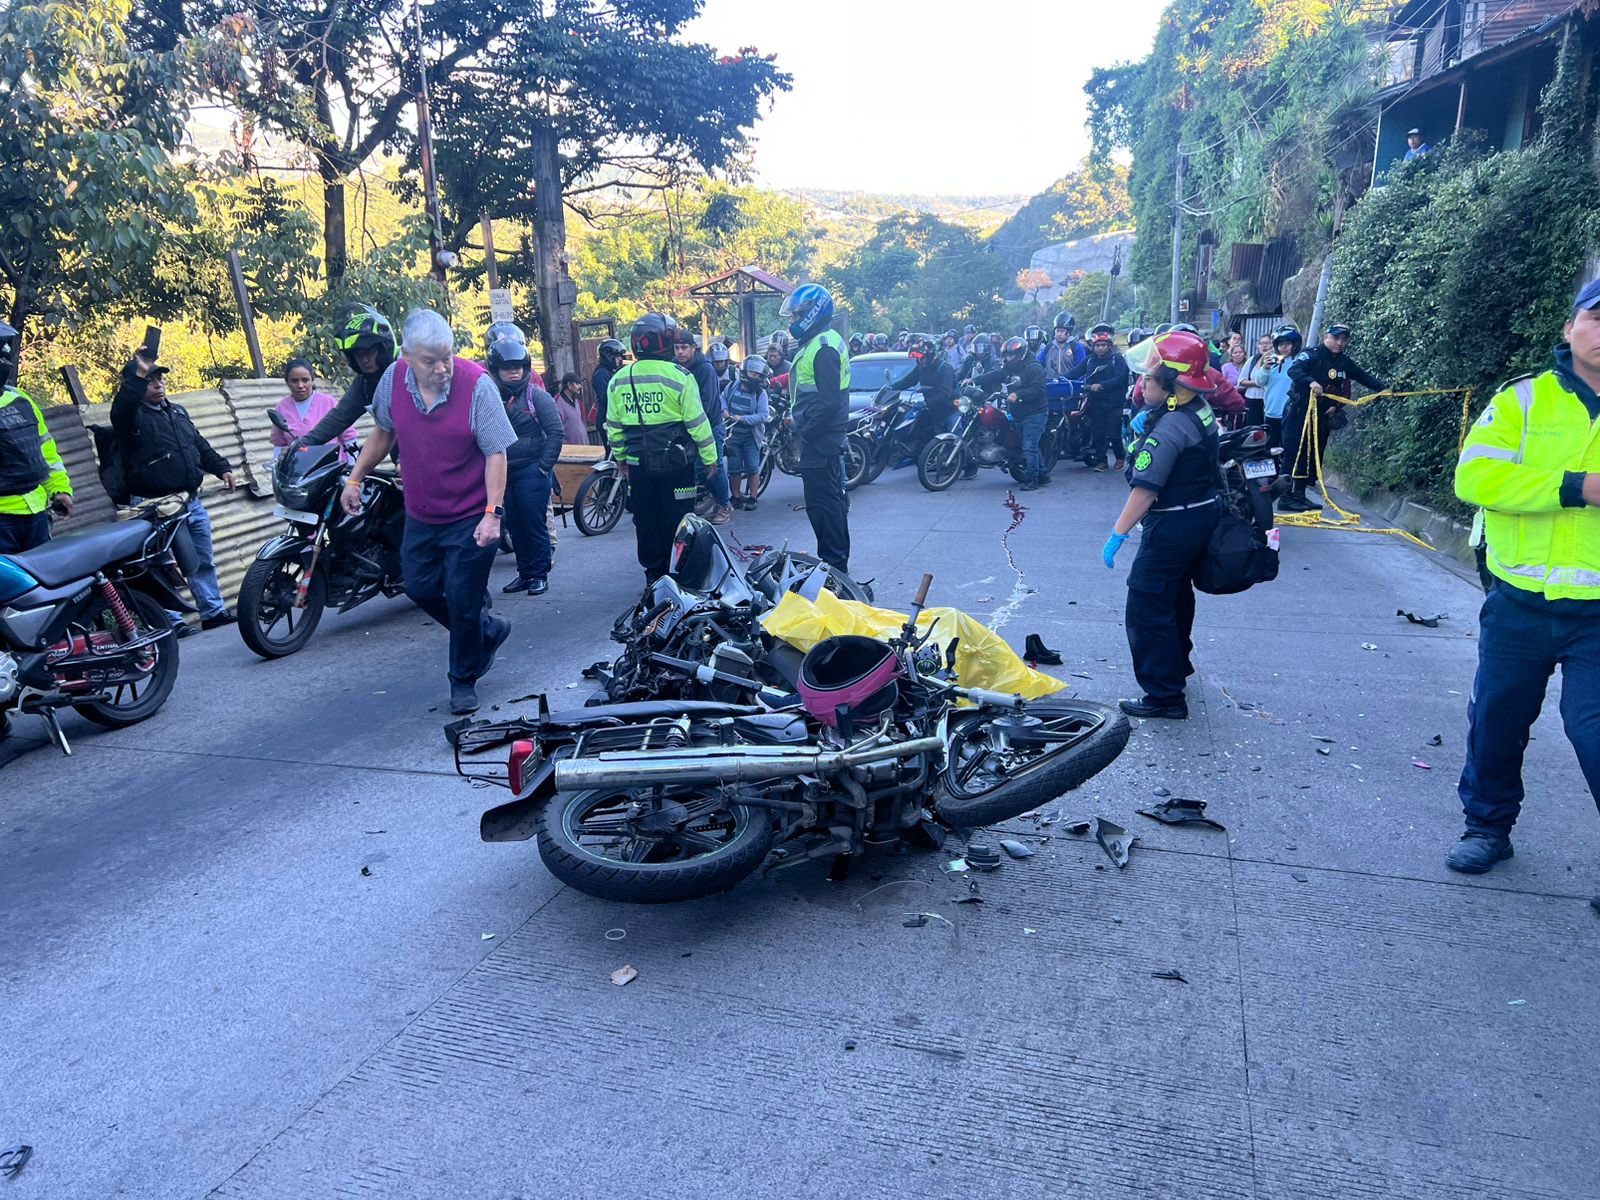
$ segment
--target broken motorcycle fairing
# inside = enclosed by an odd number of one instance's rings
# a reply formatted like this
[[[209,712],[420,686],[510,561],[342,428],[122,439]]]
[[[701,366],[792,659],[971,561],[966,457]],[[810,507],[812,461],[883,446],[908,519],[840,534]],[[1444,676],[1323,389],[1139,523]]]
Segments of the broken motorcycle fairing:
[[[882,641],[900,664],[891,705],[840,703],[831,723],[818,719],[789,694],[756,688],[752,704],[683,699],[595,706],[554,714],[541,697],[538,715],[513,721],[456,723],[448,729],[462,773],[512,789],[515,799],[484,812],[479,831],[486,841],[537,839],[541,858],[556,877],[593,896],[633,902],[674,901],[726,890],[765,865],[769,871],[817,859],[835,861],[905,841],[937,845],[937,823],[971,829],[1016,816],[1076,787],[1114,760],[1128,741],[1129,723],[1114,707],[1069,699],[1037,698],[956,683],[954,641],[940,651],[917,621],[928,580],[898,634]]]

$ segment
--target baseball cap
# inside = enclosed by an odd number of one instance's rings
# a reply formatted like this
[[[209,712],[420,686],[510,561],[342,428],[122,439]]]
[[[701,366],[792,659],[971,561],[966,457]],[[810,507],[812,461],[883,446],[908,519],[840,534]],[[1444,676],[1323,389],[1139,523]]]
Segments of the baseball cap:
[[[1573,305],[1574,310],[1600,308],[1600,276],[1585,284],[1579,292]]]

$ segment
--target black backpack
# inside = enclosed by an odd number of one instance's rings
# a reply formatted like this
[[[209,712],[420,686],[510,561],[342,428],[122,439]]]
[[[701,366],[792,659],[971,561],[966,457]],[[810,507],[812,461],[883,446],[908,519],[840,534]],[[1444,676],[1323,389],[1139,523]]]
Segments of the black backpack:
[[[99,425],[91,425],[99,467],[98,471],[102,486],[113,503],[122,506],[131,504],[131,496],[126,477],[126,461],[121,441],[112,427]]]

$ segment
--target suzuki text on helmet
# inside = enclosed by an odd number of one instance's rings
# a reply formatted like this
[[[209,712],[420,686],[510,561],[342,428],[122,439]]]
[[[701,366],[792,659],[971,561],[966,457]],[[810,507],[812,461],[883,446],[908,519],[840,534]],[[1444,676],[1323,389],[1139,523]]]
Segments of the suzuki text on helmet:
[[[807,284],[799,287],[787,297],[779,315],[788,320],[788,334],[803,343],[830,326],[834,313],[834,302],[830,293],[819,285]]]

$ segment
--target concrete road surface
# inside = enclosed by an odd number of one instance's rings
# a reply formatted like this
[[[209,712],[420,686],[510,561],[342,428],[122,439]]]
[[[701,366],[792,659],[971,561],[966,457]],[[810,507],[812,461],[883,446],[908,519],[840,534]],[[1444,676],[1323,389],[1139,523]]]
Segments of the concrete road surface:
[[[326,621],[305,653],[273,664],[255,660],[231,630],[184,641],[179,686],[158,719],[119,733],[66,719],[78,755],[63,759],[26,720],[0,772],[0,1147],[28,1142],[35,1154],[0,1200],[651,1197],[1517,1198],[1600,1197],[1600,915],[1600,823],[1550,702],[1528,753],[1529,802],[1513,861],[1478,881],[1448,874],[1480,596],[1473,582],[1397,539],[1288,529],[1280,580],[1235,598],[1201,597],[1190,722],[1145,724],[1111,770],[1012,832],[1040,851],[980,879],[981,906],[922,852],[868,860],[841,884],[808,867],[702,902],[646,909],[603,903],[554,884],[531,844],[480,844],[477,816],[504,794],[457,779],[442,738],[445,636],[402,599]],[[1064,653],[1059,675],[1090,699],[1134,695],[1121,617],[1130,546],[1113,574],[1098,552],[1125,492],[1121,479],[1064,465],[1016,523],[996,472],[934,497],[901,470],[854,495],[855,568],[889,605],[904,605],[923,570],[936,574],[933,599],[982,615],[1018,647],[1031,631]],[[608,654],[607,628],[637,591],[630,526],[597,540],[566,533],[547,596],[500,598],[513,639],[482,687],[486,715],[540,689],[576,700],[580,667]],[[761,508],[731,526],[746,543],[811,545],[797,481],[779,477]],[[1118,872],[1092,841],[1066,835],[1049,815],[1111,817],[1140,835],[1130,866]],[[1206,800],[1228,832],[1164,827],[1135,813],[1163,792]],[[1435,630],[1396,618],[1399,607],[1450,614]],[[626,988],[608,979],[624,963],[640,972]],[[947,918],[908,929],[916,910]]]

